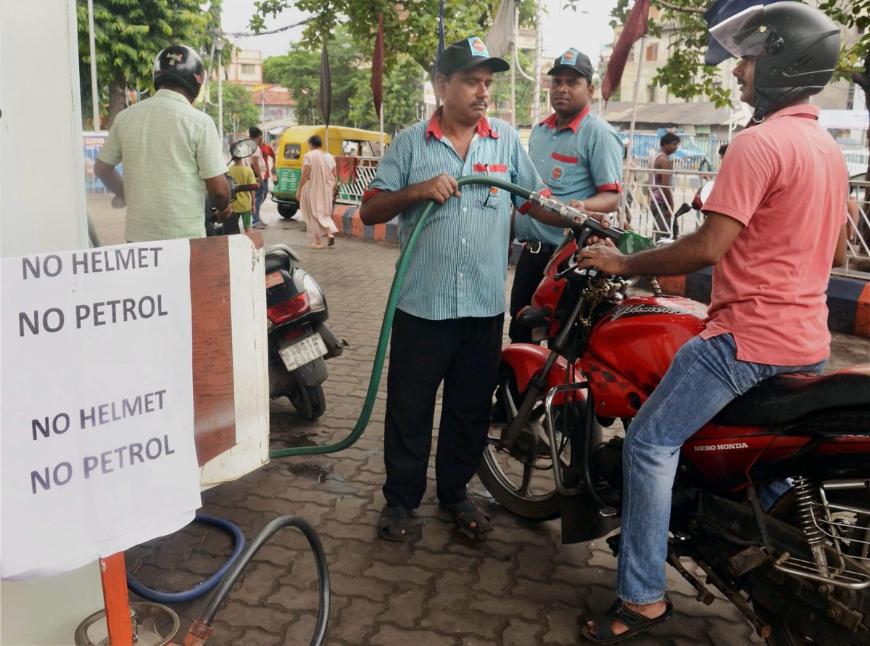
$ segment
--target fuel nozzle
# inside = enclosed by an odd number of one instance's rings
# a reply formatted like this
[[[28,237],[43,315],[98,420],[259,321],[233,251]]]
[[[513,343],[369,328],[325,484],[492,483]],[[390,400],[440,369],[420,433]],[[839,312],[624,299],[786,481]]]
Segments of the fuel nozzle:
[[[581,211],[552,197],[546,196],[538,192],[533,192],[530,196],[530,200],[543,208],[564,218],[566,227],[575,226],[581,224],[589,217]]]

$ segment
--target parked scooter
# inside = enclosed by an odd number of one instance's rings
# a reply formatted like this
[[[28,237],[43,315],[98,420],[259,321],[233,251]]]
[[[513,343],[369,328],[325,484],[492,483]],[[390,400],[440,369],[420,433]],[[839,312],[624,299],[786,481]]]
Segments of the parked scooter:
[[[837,645],[870,644],[870,367],[864,366],[819,376],[783,375],[764,382],[735,400],[684,444],[674,485],[668,561],[697,591],[700,602],[713,603],[709,585],[718,588],[743,614],[762,638],[777,646],[810,643]],[[518,316],[550,345],[512,344],[504,349],[488,444],[478,475],[499,504],[530,521],[561,517],[563,543],[599,539],[618,527],[622,494],[622,431],[603,431],[620,419],[625,430],[665,373],[680,346],[703,330],[707,308],[686,298],[671,296],[628,296],[626,279],[578,269],[575,253],[589,235],[619,237],[619,232],[589,220],[574,228],[554,254],[530,306]],[[792,486],[766,511],[759,501],[759,492],[785,481]],[[690,558],[707,574],[702,583],[679,559]],[[618,536],[607,540],[615,554],[618,550]]]
[[[340,355],[347,344],[343,339],[338,339],[327,326],[328,310],[325,296],[313,277],[299,266],[299,258],[289,246],[281,244],[268,247],[265,260],[270,397],[286,395],[302,417],[313,420],[321,416],[327,407],[322,385],[328,375],[325,360]]]
[[[328,311],[325,295],[313,277],[299,265],[299,258],[288,245],[280,244],[267,247],[265,254],[267,320],[270,398],[286,396],[304,419],[314,420],[320,417],[326,409],[326,401],[322,385],[327,377],[326,359],[339,356],[347,344],[343,339],[337,339],[327,325]],[[212,235],[223,235],[239,232],[237,226],[214,222],[212,205],[206,204],[206,221],[211,223]],[[251,138],[233,143],[232,156],[244,159],[254,153],[257,145]],[[232,197],[239,191],[256,189],[257,185],[236,185],[228,174]]]

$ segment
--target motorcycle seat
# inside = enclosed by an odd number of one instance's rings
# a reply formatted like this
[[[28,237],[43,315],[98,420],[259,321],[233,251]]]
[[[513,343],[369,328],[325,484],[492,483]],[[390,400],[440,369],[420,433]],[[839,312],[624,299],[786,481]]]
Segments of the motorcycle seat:
[[[813,413],[830,409],[840,409],[865,406],[870,411],[870,364],[864,366],[836,371],[825,375],[790,374],[782,375],[766,380],[731,402],[713,418],[713,422],[718,425],[731,426],[780,425],[795,422]],[[864,430],[870,434],[870,427]]]
[[[299,260],[295,253],[289,246],[281,244],[277,244],[266,249],[265,256],[265,272],[266,274],[283,269],[289,269],[292,263]]]

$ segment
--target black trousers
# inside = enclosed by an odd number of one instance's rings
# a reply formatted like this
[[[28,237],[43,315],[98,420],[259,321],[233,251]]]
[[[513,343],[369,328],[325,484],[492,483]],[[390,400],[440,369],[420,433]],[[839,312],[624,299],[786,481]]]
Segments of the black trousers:
[[[453,504],[466,499],[466,486],[479,466],[488,433],[491,404],[499,364],[504,314],[485,318],[466,318],[435,321],[419,318],[397,309],[393,323],[388,376],[388,389],[384,445],[386,476],[383,492],[388,505],[414,509],[419,506],[426,489],[427,467],[431,447],[436,393],[440,383],[444,382],[443,397],[436,458],[437,495],[442,504]]]
[[[511,291],[509,312],[511,317],[509,328],[509,337],[513,343],[532,343],[531,329],[521,325],[516,321],[517,313],[523,308],[531,304],[532,297],[535,291],[543,277],[544,270],[554,250],[551,246],[544,245],[539,253],[533,254],[526,245],[523,249],[515,269],[513,283]]]

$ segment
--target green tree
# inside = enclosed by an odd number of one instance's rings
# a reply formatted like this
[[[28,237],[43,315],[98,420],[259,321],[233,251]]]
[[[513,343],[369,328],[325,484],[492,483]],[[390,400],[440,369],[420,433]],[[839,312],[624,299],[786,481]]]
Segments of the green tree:
[[[418,120],[419,114],[418,110],[423,101],[421,68],[409,55],[402,55],[397,58],[391,70],[385,73],[383,99],[384,131],[393,134]],[[350,100],[349,124],[364,129],[379,130],[379,121],[375,112],[370,85],[370,74],[368,69],[365,74],[358,76],[355,83],[354,93]]]
[[[246,132],[248,127],[259,124],[261,119],[261,113],[259,107],[253,102],[252,93],[244,86],[235,84],[223,83],[222,87],[223,101],[223,118],[226,131]],[[214,119],[216,126],[218,119],[217,83],[213,82],[209,84],[209,101],[206,107],[206,112]]]
[[[265,17],[275,17],[283,10],[291,6],[315,16],[304,29],[303,40],[312,49],[318,49],[324,34],[334,34],[338,25],[345,21],[351,37],[367,58],[371,55],[379,15],[384,15],[385,53],[388,68],[400,54],[408,55],[427,71],[432,67],[437,49],[438,0],[406,0],[400,3],[383,0],[372,0],[365,2],[357,0],[258,0],[255,4],[258,12],[251,19],[251,26],[255,31],[265,29]],[[485,35],[500,4],[500,0],[445,0],[445,35],[447,44],[471,34]],[[535,0],[519,0],[521,25],[534,24]],[[329,44],[338,39],[337,35],[326,39]]]
[[[125,89],[151,88],[151,73],[154,57],[164,47],[173,43],[181,42],[201,50],[210,42],[209,26],[214,15],[201,9],[202,0],[94,0],[95,43],[99,84],[101,91],[101,102],[108,100],[108,127],[114,117],[126,104]],[[82,105],[90,108],[90,57],[89,50],[87,0],[77,0],[77,24],[80,58],[80,73],[82,92]]]
[[[320,83],[320,51],[309,49],[309,43],[303,42],[294,43],[286,55],[267,58],[264,62],[263,75],[265,82],[280,84],[288,88],[296,102],[296,118],[300,124],[315,124],[323,121],[317,106],[317,96]],[[338,27],[335,39],[328,44],[332,84],[332,97],[331,124],[351,124],[350,111],[351,98],[362,80],[370,78],[370,70],[361,68],[367,60],[354,45],[344,28]]]
[[[516,122],[518,126],[528,124],[530,119],[530,109],[532,97],[534,93],[534,82],[527,79],[518,72],[516,76],[516,88],[515,92],[516,106]],[[491,112],[510,120],[510,81],[507,73],[496,75],[493,87]],[[533,73],[534,68],[533,53],[520,50],[518,55],[522,69],[528,73]],[[546,96],[546,90],[542,89],[542,97]],[[552,61],[545,61],[544,71],[548,69],[546,63]]]
[[[851,28],[857,29],[861,35],[860,39],[850,47],[845,47],[841,52],[837,72],[838,76],[852,79],[864,91],[865,107],[870,112],[870,0],[852,0],[851,2],[838,0],[826,0],[820,4],[820,8],[831,16],[834,20]],[[870,180],[870,162],[864,179]],[[865,200],[870,199],[870,189],[865,192]],[[868,149],[870,149],[870,139],[868,139]]]
[[[667,88],[672,95],[687,99],[703,95],[721,107],[728,105],[730,100],[729,89],[720,85],[717,67],[703,65],[703,57],[708,41],[707,27],[703,14],[710,5],[709,0],[654,0],[653,4],[659,11],[658,16],[649,20],[649,33],[659,38],[665,28],[673,34],[667,62],[659,68],[653,80],[657,84]],[[865,89],[870,70],[870,0],[825,0],[819,5],[833,20],[843,25],[857,28],[862,35],[856,44],[842,48],[838,68],[838,77],[851,77]],[[619,0],[613,11],[611,25],[615,27],[623,24],[633,0]]]

